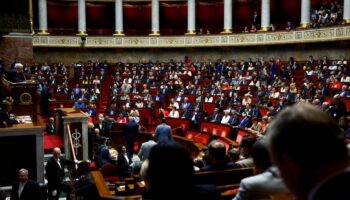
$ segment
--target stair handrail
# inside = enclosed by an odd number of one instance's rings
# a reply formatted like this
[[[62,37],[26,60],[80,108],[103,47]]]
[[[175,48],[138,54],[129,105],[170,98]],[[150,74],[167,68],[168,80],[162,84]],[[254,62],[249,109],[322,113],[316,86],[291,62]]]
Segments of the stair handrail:
[[[72,136],[70,129],[70,124],[67,124],[67,127],[68,131],[67,129],[69,141],[69,145],[71,149],[72,154],[74,161],[78,160],[76,159],[76,155],[75,150],[73,145]],[[78,167],[77,164],[74,165],[75,171]]]

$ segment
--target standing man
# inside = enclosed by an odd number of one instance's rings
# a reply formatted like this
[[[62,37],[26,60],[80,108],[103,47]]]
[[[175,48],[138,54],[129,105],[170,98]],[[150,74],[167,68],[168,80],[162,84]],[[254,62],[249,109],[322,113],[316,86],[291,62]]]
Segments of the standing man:
[[[152,135],[148,138],[150,139],[146,142],[142,143],[140,150],[139,149],[138,155],[141,161],[144,161],[149,158],[148,157],[153,146],[154,146],[158,143],[155,142],[156,138]]]
[[[69,183],[64,181],[65,177],[64,171],[64,167],[66,164],[71,165],[72,165],[76,162],[69,160],[67,160],[63,157],[61,157],[61,152],[60,148],[57,147],[53,149],[53,157],[50,158],[47,163],[45,167],[47,179],[48,181],[48,194],[49,200],[58,200],[62,191],[66,193],[67,195],[67,200],[69,200],[72,187]]]
[[[13,185],[12,187],[11,196],[10,200],[43,200],[40,188],[38,183],[34,181],[29,179],[29,173],[27,169],[20,169],[19,171],[18,182]]]
[[[137,136],[139,127],[137,123],[135,121],[133,117],[129,117],[129,119],[127,123],[125,124],[124,131],[123,133],[126,141],[127,153],[129,160],[131,160],[134,152],[134,144],[137,140]]]
[[[159,124],[156,128],[155,133],[155,137],[156,137],[158,142],[169,142],[173,140],[172,134],[171,131],[171,127],[165,123],[166,121],[166,119],[164,118],[162,118],[162,124]]]

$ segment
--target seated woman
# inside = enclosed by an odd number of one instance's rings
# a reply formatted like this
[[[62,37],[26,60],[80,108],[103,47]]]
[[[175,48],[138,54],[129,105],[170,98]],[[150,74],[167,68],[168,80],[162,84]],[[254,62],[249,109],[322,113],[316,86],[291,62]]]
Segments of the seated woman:
[[[116,123],[121,123],[126,124],[127,122],[127,117],[124,116],[122,112],[121,111],[116,119]]]
[[[179,113],[175,107],[173,105],[172,109],[169,114],[168,117],[175,118],[179,118],[180,114],[179,116]]]

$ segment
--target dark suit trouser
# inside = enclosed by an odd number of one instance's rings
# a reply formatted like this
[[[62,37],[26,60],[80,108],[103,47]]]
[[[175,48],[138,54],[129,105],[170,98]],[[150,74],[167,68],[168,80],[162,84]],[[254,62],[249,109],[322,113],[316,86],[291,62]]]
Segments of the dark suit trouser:
[[[66,193],[67,195],[67,200],[70,200],[70,195],[72,190],[72,186],[71,184],[67,182],[63,182],[61,186],[55,190],[57,190],[57,192],[56,196],[52,196],[52,191],[56,189],[50,189],[48,190],[48,194],[49,200],[58,200],[62,191]]]
[[[127,153],[128,158],[131,160],[134,152],[134,142],[136,141],[126,141],[126,145]]]

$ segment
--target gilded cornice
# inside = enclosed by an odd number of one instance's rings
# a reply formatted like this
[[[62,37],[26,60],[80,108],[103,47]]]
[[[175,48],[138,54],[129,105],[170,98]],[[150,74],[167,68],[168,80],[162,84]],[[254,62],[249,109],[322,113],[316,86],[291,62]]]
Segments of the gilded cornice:
[[[336,27],[317,29],[297,29],[293,31],[263,32],[243,34],[202,35],[167,36],[141,36],[137,37],[131,36],[117,37],[109,36],[64,36],[42,35],[33,35],[33,47],[52,47],[93,48],[177,48],[200,47],[242,46],[261,45],[270,45],[281,44],[323,42],[342,40],[350,40],[350,26],[343,26],[341,27]]]

